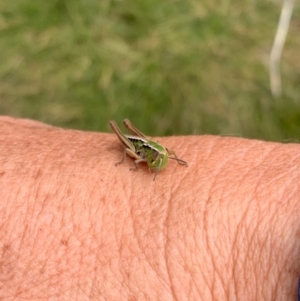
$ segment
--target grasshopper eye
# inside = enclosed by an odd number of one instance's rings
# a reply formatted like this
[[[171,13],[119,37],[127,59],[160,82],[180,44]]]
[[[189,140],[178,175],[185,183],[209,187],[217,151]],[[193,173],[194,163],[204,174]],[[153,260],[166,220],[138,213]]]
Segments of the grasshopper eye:
[[[159,156],[159,152],[155,151],[154,153],[153,151],[153,161],[155,161]]]

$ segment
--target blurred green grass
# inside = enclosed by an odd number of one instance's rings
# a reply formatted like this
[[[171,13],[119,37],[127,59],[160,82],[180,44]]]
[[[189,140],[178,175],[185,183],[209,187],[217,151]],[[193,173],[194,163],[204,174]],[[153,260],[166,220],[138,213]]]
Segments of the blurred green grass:
[[[300,139],[300,43],[299,37],[300,19],[299,5],[295,7],[281,63],[283,94],[278,100],[272,97],[269,86],[268,59],[281,9],[281,2],[252,0],[238,1],[155,0],[132,1],[116,0],[54,0],[50,2],[34,0],[0,1],[0,113],[40,120],[54,125],[79,129],[109,131],[108,120],[115,119],[119,124],[126,116],[147,135],[213,134],[232,135],[281,141]]]

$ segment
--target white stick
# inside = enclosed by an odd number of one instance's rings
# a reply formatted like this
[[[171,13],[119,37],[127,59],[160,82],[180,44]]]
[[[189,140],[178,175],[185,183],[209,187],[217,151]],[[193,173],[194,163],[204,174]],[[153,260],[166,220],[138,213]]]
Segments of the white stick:
[[[280,97],[282,93],[281,81],[280,72],[280,60],[283,48],[287,34],[289,26],[291,15],[293,10],[294,0],[285,0],[283,4],[279,21],[277,30],[272,48],[270,55],[269,67],[270,71],[270,83],[271,91],[274,97]]]

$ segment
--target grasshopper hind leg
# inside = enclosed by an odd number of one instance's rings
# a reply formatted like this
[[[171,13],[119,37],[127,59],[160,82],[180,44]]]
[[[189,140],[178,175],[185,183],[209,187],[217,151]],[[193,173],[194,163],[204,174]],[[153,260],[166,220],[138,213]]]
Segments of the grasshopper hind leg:
[[[123,153],[122,160],[118,162],[115,163],[115,166],[117,166],[123,163],[125,159],[126,155],[126,148]]]
[[[136,159],[134,162],[135,166],[135,168],[130,168],[130,170],[137,170],[138,168],[138,164],[143,162],[147,162],[147,160],[145,159],[138,158],[140,159]]]
[[[127,155],[137,160],[141,158],[134,152],[131,149],[125,148],[123,153],[122,160],[118,162],[115,163],[116,166],[123,163],[125,159],[126,155]]]
[[[133,151],[130,149],[126,148],[125,150],[124,148],[123,156],[121,161],[115,163],[116,166],[123,163],[125,159],[126,155],[135,159],[134,162],[135,167],[134,168],[130,168],[130,170],[134,170],[138,169],[138,164],[142,162],[147,162],[146,159],[143,159],[139,156]]]

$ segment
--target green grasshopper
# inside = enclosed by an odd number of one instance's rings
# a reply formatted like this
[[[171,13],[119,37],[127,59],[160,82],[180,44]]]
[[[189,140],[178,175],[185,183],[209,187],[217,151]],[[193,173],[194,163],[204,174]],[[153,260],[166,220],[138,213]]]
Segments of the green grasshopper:
[[[142,133],[136,128],[132,124],[127,118],[123,122],[126,128],[131,132],[132,136],[123,134],[117,125],[115,121],[110,121],[110,125],[112,129],[118,137],[124,149],[123,157],[121,161],[116,163],[116,166],[124,162],[126,155],[128,155],[134,159],[135,168],[131,168],[131,170],[135,170],[138,168],[138,164],[142,162],[146,162],[150,170],[154,171],[155,173],[153,180],[154,181],[159,171],[165,168],[168,162],[168,159],[172,159],[177,161],[181,165],[188,166],[187,162],[178,158],[174,151],[170,151],[166,148],[158,143],[150,140]]]

